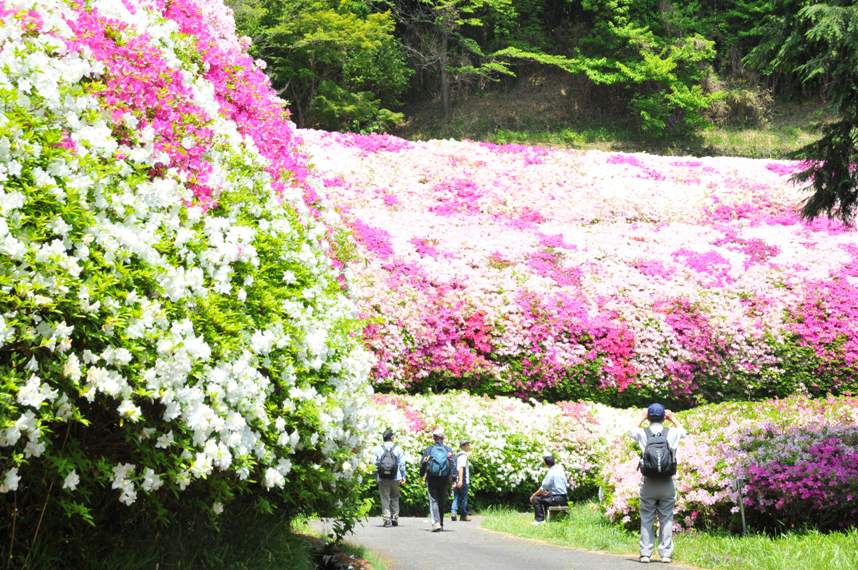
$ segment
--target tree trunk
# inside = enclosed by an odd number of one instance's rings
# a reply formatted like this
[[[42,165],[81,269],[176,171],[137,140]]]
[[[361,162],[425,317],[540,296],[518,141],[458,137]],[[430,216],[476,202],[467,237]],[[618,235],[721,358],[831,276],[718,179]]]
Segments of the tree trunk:
[[[441,95],[444,120],[448,121],[451,115],[450,102],[450,93],[449,76],[447,67],[448,57],[448,41],[449,33],[445,28],[442,33],[440,65]]]

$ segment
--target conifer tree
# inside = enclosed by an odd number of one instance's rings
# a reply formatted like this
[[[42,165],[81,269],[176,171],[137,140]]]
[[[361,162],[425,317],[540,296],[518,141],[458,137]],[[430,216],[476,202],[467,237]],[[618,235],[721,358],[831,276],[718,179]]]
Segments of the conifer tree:
[[[787,68],[797,73],[805,84],[820,84],[836,119],[821,126],[822,138],[798,150],[796,157],[808,160],[809,166],[795,176],[796,181],[808,184],[813,193],[804,203],[802,215],[810,219],[825,214],[851,224],[858,209],[858,106],[858,6],[851,0],[828,0],[824,2],[809,2],[805,0],[782,0],[776,3],[777,12],[766,20],[767,39],[749,54],[749,62],[762,69]]]

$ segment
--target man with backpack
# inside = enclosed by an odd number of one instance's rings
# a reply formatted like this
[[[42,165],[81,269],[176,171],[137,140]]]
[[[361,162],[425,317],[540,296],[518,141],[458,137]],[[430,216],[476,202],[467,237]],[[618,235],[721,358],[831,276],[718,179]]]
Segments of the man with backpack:
[[[432,432],[434,443],[424,451],[420,469],[421,476],[425,476],[429,495],[430,513],[433,521],[432,532],[438,532],[443,530],[443,516],[447,506],[447,502],[450,492],[450,485],[453,474],[453,454],[451,449],[444,444],[444,434],[442,428],[437,428]]]
[[[392,430],[388,429],[383,434],[383,443],[375,449],[375,461],[378,486],[381,502],[383,522],[384,527],[398,526],[400,488],[406,481],[406,463],[404,454],[400,447],[394,443],[394,435]]]
[[[672,559],[673,545],[672,537],[673,513],[676,493],[673,478],[677,469],[676,456],[679,441],[687,434],[675,419],[672,413],[659,403],[654,403],[648,407],[644,417],[637,428],[630,431],[629,436],[636,441],[641,452],[641,458],[639,466],[642,476],[640,491],[640,516],[641,520],[640,563],[650,563],[654,546],[653,531],[656,518],[659,522],[659,551],[661,562],[670,563]],[[665,422],[672,423],[672,428],[663,427]],[[643,428],[645,422],[650,424]]]

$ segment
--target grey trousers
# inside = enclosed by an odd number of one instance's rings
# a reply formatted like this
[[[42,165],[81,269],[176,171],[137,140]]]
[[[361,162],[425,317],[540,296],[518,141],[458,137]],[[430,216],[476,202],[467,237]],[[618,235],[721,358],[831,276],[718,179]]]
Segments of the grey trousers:
[[[673,550],[672,530],[673,522],[673,513],[675,502],[675,488],[673,480],[652,480],[644,477],[640,489],[640,507],[641,527],[640,556],[651,556],[654,548],[654,524],[657,517],[659,522],[659,542],[658,549],[661,557],[671,557]]]
[[[385,522],[398,520],[399,513],[400,481],[393,479],[378,479],[378,486],[379,492],[381,499],[382,517]]]

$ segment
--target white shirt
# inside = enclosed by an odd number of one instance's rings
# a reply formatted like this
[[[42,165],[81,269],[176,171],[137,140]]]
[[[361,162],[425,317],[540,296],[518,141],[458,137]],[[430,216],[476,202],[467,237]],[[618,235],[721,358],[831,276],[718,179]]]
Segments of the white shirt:
[[[456,470],[457,474],[460,469],[462,469],[464,474],[464,484],[470,484],[470,478],[468,464],[468,454],[465,452],[461,452],[457,455],[456,464]]]
[[[676,452],[680,440],[688,434],[683,427],[670,427],[668,430],[667,439],[670,449]],[[635,440],[638,444],[640,449],[640,453],[643,454],[646,446],[646,434],[644,428],[637,428],[628,432],[628,436]],[[664,428],[662,423],[651,423],[649,427],[653,434],[660,434]]]
[[[675,457],[679,442],[687,433],[684,428],[675,426],[668,429],[667,440],[668,445],[673,452]],[[628,436],[635,440],[638,444],[641,456],[644,454],[647,437],[644,428],[637,428],[628,432]],[[664,428],[663,424],[659,423],[650,423],[649,429],[655,434],[660,434]]]

